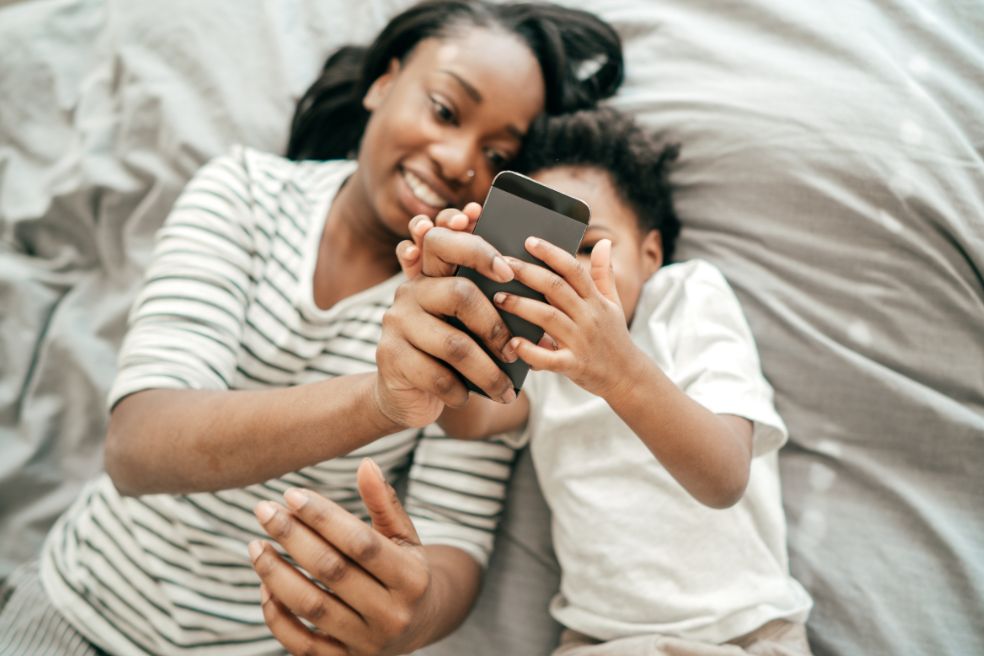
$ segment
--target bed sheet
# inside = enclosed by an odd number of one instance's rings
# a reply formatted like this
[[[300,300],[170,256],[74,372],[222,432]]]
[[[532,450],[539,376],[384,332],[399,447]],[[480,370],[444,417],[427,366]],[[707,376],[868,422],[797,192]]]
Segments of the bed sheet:
[[[984,476],[984,216],[984,17],[974,2],[832,0],[824,3],[790,3],[779,0],[587,0],[575,3],[613,20],[626,40],[629,77],[616,103],[684,147],[672,178],[684,223],[679,256],[707,258],[722,268],[744,305],[792,439],[781,455],[792,570],[817,599],[809,630],[817,654],[984,654]],[[335,46],[368,39],[405,0],[175,1],[164,4],[97,0],[26,0],[0,6],[0,576],[34,554],[45,531],[86,480],[100,470],[106,415],[104,404],[128,310],[157,229],[183,184],[200,164],[235,143],[280,152],[293,103]],[[429,654],[544,654],[557,634],[544,609],[556,583],[545,512],[527,463],[513,491],[498,551],[479,607],[465,627]]]

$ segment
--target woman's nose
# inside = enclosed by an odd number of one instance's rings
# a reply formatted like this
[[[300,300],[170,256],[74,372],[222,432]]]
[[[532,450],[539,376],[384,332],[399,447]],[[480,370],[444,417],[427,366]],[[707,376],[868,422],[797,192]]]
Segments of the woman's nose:
[[[441,176],[450,184],[461,185],[469,184],[475,177],[480,165],[477,155],[480,149],[478,145],[471,141],[465,140],[456,140],[448,142],[435,143],[431,150],[432,157],[437,165]]]

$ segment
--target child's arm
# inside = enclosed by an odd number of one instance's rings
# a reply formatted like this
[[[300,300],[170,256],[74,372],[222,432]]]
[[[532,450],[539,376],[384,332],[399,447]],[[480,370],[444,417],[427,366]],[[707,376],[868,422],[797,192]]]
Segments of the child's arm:
[[[505,405],[493,402],[487,398],[472,394],[466,404],[459,408],[447,407],[438,420],[438,424],[449,436],[461,439],[480,439],[522,428],[528,419],[530,406],[527,396],[521,392],[515,402]]]
[[[544,294],[549,304],[504,293],[494,299],[499,307],[540,326],[558,342],[555,350],[540,347],[516,337],[507,345],[535,369],[545,369],[561,373],[583,388],[604,398],[671,474],[697,500],[711,507],[723,508],[737,503],[746,488],[752,454],[752,427],[749,421],[732,415],[716,415],[688,397],[632,342],[615,286],[610,263],[610,242],[602,239],[592,251],[590,272],[565,252],[543,240],[527,240],[527,250],[554,270],[509,259],[517,280]]]

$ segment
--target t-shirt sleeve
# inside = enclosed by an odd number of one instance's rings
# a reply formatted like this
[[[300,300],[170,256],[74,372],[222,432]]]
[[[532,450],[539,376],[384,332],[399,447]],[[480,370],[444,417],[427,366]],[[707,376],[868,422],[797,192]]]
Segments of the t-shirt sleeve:
[[[108,399],[110,409],[129,394],[148,389],[169,388],[206,389],[228,389],[236,368],[238,348],[253,280],[254,222],[249,206],[248,181],[241,148],[215,159],[203,167],[186,186],[157,235],[152,260],[129,317],[129,326],[118,360],[118,372]]]
[[[786,428],[774,407],[772,389],[762,373],[755,341],[738,301],[723,275],[709,263],[697,262],[693,273],[686,282],[682,298],[682,320],[676,323],[676,335],[671,336],[674,364],[673,381],[689,396],[714,413],[737,415],[748,419],[754,423],[753,454],[757,456],[779,449],[787,438]]]
[[[414,452],[414,460],[409,473],[406,495],[406,508],[414,523],[423,544],[439,544],[457,547],[468,553],[484,568],[488,562],[502,510],[515,456],[515,448],[498,439],[474,441],[452,439],[444,435],[438,427],[432,426],[426,429]]]

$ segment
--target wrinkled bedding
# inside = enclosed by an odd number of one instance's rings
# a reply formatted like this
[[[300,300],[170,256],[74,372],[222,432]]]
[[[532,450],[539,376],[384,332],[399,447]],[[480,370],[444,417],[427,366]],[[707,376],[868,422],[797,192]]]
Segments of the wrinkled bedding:
[[[684,225],[678,255],[710,259],[723,270],[742,300],[791,437],[781,456],[792,570],[816,598],[809,633],[817,654],[984,654],[984,300],[984,14],[975,2],[860,1],[586,0],[576,3],[614,21],[626,39],[629,78],[616,103],[684,146],[673,180]],[[342,43],[367,40],[405,0],[177,1],[147,4],[108,0],[26,0],[0,5],[0,578],[35,553],[48,526],[101,465],[106,399],[126,318],[156,231],[185,181],[202,163],[236,143],[282,152],[291,108],[328,53]],[[428,653],[543,655],[558,633],[544,609],[557,584],[546,515],[527,461],[521,462],[497,551],[480,604],[463,629]]]

